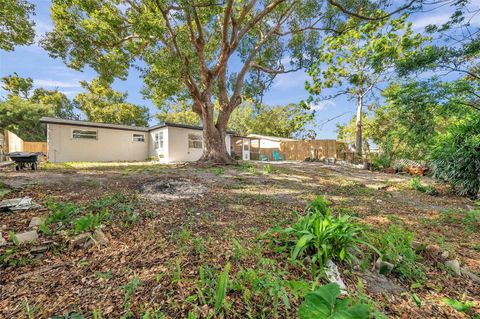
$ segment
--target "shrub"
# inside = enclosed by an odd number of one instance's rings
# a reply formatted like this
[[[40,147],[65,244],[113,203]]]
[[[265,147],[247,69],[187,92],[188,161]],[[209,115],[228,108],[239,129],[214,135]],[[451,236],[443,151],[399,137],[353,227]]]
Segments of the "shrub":
[[[333,283],[322,286],[313,292],[308,293],[304,302],[300,305],[299,314],[300,319],[335,318],[347,318],[366,319],[370,318],[370,308],[364,304],[354,303],[352,299],[347,298],[343,299],[339,299],[340,291],[338,284]]]
[[[358,244],[365,243],[363,240],[363,227],[353,221],[353,217],[347,215],[341,216],[333,216],[329,207],[329,202],[319,195],[315,200],[307,205],[307,215],[299,217],[296,223],[290,227],[279,231],[287,236],[286,241],[288,245],[292,245],[292,258],[296,259],[300,256],[305,255],[312,256],[312,263],[317,263],[322,269],[328,259],[342,261],[351,259],[353,251],[359,251]]]
[[[480,116],[477,114],[471,114],[460,121],[460,122],[450,126],[445,134],[439,135],[435,141],[430,158],[434,177],[445,181],[452,185],[455,191],[460,195],[476,198],[480,190]]]

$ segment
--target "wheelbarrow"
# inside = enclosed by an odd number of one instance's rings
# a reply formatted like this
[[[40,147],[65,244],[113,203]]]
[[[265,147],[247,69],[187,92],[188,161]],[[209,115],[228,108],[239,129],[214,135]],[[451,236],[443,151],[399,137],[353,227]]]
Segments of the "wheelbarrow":
[[[32,170],[36,170],[38,167],[39,160],[39,156],[44,155],[43,153],[39,152],[13,152],[5,155],[11,159],[11,160],[15,162],[16,166],[15,168],[17,171],[26,168],[30,167]]]

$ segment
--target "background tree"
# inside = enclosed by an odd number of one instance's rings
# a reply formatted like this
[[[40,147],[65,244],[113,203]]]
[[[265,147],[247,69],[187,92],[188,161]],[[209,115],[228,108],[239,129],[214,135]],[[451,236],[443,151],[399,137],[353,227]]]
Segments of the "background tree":
[[[199,115],[203,125],[204,151],[201,160],[220,162],[230,162],[225,145],[225,137],[229,119],[235,108],[241,104],[245,87],[253,86],[258,89],[247,91],[259,94],[259,82],[264,83],[277,74],[296,70],[309,65],[309,57],[318,45],[319,30],[331,30],[342,23],[337,4],[333,6],[326,2],[311,0],[234,1],[214,2],[204,0],[192,1],[159,1],[147,0],[103,1],[93,2],[88,0],[70,1],[54,0],[52,7],[52,17],[55,27],[42,42],[52,56],[62,58],[68,66],[79,70],[88,64],[105,79],[125,78],[129,68],[137,62],[143,73],[146,95],[159,101],[174,97],[187,97],[191,101],[192,111]],[[214,98],[219,102],[218,116],[215,116]],[[351,8],[361,9],[364,2],[360,1]],[[284,66],[285,57],[289,58],[289,64]],[[235,56],[236,66],[232,66]],[[369,10],[360,10],[369,14]]]
[[[135,105],[131,103],[126,102],[127,93],[123,93],[113,90],[108,83],[98,79],[94,79],[90,84],[84,81],[80,82],[81,86],[87,91],[77,95],[74,100],[76,107],[83,112],[89,121],[107,123],[143,126],[148,126],[149,112],[147,107]]]
[[[13,51],[16,45],[28,45],[33,43],[35,35],[34,26],[35,24],[31,18],[34,13],[35,6],[32,4],[24,0],[2,0],[0,3],[0,50]]]
[[[16,73],[11,75],[1,78],[2,87],[7,93],[7,100],[16,97],[38,104],[42,104],[47,106],[52,110],[48,112],[53,116],[66,119],[78,119],[78,115],[74,111],[74,107],[72,103],[65,94],[57,90],[48,90],[41,88],[33,88],[33,81],[31,77],[23,78]]]
[[[361,158],[363,145],[362,136],[362,116],[365,104],[378,84],[387,80],[394,66],[400,59],[404,59],[411,55],[424,39],[419,34],[413,35],[410,23],[404,22],[407,16],[405,15],[400,18],[392,20],[384,19],[362,24],[355,18],[350,18],[346,25],[344,32],[337,36],[328,36],[320,47],[318,61],[311,66],[308,73],[312,76],[312,82],[307,84],[306,88],[312,95],[320,95],[324,89],[335,88],[340,91],[330,98],[345,94],[351,99],[355,99],[357,104],[356,121],[356,134],[355,149],[357,158]]]
[[[252,133],[290,138],[293,137],[304,137],[307,133],[307,124],[312,122],[314,114],[298,104],[290,104],[282,106],[270,106],[262,104],[258,105],[251,103],[244,103],[233,112],[229,125],[229,129],[240,135],[245,136]]]
[[[13,96],[4,101],[0,101],[0,130],[3,131],[5,129],[9,130],[16,134],[21,138],[28,141],[45,141],[46,137],[45,133],[45,129],[40,122],[40,118],[44,116],[53,116],[53,110],[50,106],[23,99],[18,96]]]
[[[161,122],[168,122],[189,125],[200,126],[201,122],[200,117],[196,113],[191,110],[191,106],[187,103],[183,101],[178,102],[165,105],[162,107],[160,112],[155,115]]]

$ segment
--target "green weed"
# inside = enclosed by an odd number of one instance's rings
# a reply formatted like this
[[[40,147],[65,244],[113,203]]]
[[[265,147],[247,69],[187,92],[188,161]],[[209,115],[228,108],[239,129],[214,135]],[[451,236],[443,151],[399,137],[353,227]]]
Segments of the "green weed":
[[[412,247],[413,234],[410,232],[397,225],[392,225],[385,231],[373,230],[371,234],[371,240],[373,244],[378,250],[382,259],[395,265],[393,272],[399,274],[401,278],[417,281],[423,281],[425,278],[425,273],[418,263],[419,258],[420,258]]]
[[[124,291],[124,309],[125,315],[121,317],[124,318],[128,318],[132,316],[131,308],[132,304],[131,305],[131,300],[136,290],[141,284],[141,282],[138,276],[134,276],[130,281],[128,284],[123,287]]]
[[[336,283],[332,283],[320,287],[314,291],[307,294],[304,302],[300,305],[299,314],[300,319],[325,318],[349,318],[366,319],[370,318],[371,313],[370,309],[366,304],[356,303],[350,298],[339,299],[340,289]]]
[[[353,218],[347,215],[341,216],[333,216],[330,209],[330,203],[319,195],[315,200],[307,205],[307,215],[298,217],[298,219],[292,226],[285,229],[274,230],[284,235],[282,239],[288,246],[292,246],[292,252],[291,256],[294,260],[301,256],[312,256],[312,264],[318,264],[322,269],[328,259],[341,261],[350,260],[353,256],[353,252],[360,252],[359,247],[360,244],[366,244],[364,236],[364,231],[363,227],[354,222]]]
[[[425,193],[428,195],[434,196],[438,194],[438,192],[436,188],[431,185],[424,186],[421,182],[420,179],[420,177],[416,176],[412,178],[410,182],[410,186],[411,188],[420,192]]]

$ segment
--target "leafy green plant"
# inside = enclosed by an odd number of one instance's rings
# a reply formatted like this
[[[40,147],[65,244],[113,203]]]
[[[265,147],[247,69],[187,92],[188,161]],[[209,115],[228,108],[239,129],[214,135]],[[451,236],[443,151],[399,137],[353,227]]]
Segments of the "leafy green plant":
[[[434,196],[438,194],[438,192],[436,188],[434,186],[430,185],[425,186],[421,183],[420,178],[421,177],[416,176],[412,178],[410,182],[410,186],[411,188],[420,192],[425,193],[429,195]]]
[[[278,231],[287,236],[281,240],[293,246],[291,256],[294,260],[301,256],[312,256],[312,263],[318,263],[320,267],[324,266],[328,259],[342,261],[351,259],[354,251],[360,252],[359,245],[366,244],[363,227],[355,222],[352,217],[347,215],[340,216],[333,216],[329,207],[329,202],[319,195],[315,200],[307,205],[307,214],[298,218],[297,222],[290,227]]]
[[[314,291],[307,294],[304,301],[300,306],[299,311],[299,315],[300,319],[316,319],[320,318],[325,319],[329,318],[362,319],[366,319],[370,318],[370,314],[371,312],[368,306],[364,304],[354,303],[350,298],[343,299],[339,299],[340,289],[338,285],[334,283],[332,283],[320,287]]]
[[[217,288],[215,296],[215,312],[218,313],[221,311],[223,305],[227,290],[228,280],[230,267],[230,263],[227,263],[223,271],[219,276]]]
[[[278,268],[275,260],[264,258],[261,257],[254,269],[251,268],[241,269],[231,283],[231,290],[243,294],[243,300],[247,308],[249,313],[253,313],[258,312],[263,313],[267,308],[272,317],[278,317],[278,312],[282,307],[286,312],[290,307],[290,298],[298,299],[299,295],[303,295],[302,290],[304,287],[303,283],[285,280],[287,273],[282,269]],[[292,293],[292,297],[288,296],[287,287]]]
[[[419,281],[425,279],[425,274],[418,262],[419,257],[412,247],[413,234],[410,232],[397,225],[391,225],[387,230],[383,231],[373,230],[370,236],[372,244],[377,248],[382,260],[392,263],[394,266],[393,272],[399,274],[402,278]]]
[[[75,233],[81,233],[90,230],[94,230],[98,227],[99,227],[102,221],[104,220],[108,220],[108,215],[109,217],[108,211],[104,211],[102,214],[98,213],[94,214],[93,213],[89,213],[83,216],[78,218],[73,222],[74,226],[74,229]]]
[[[52,198],[48,198],[45,202],[45,206],[52,212],[46,219],[45,224],[47,225],[58,222],[66,222],[70,221],[73,217],[77,215],[81,212],[82,208],[74,203],[68,202],[63,203],[57,201]]]
[[[456,310],[456,311],[463,312],[469,311],[470,309],[474,307],[475,304],[473,302],[465,301],[461,301],[449,298],[443,298],[442,301],[446,304],[450,306]]]
[[[131,307],[131,299],[134,294],[136,290],[141,284],[141,282],[138,276],[134,276],[130,281],[130,282],[123,287],[124,291],[124,310],[125,314],[126,315],[121,318],[128,318],[132,316]]]

